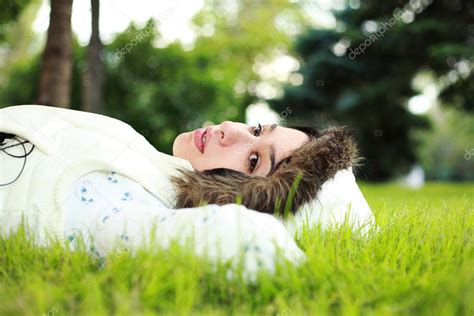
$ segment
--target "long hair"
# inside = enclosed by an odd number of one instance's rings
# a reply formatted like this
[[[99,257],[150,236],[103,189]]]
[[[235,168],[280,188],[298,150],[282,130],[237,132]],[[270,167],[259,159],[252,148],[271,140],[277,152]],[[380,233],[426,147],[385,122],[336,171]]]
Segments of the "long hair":
[[[310,127],[294,126],[292,127],[306,133],[310,138],[288,157],[279,162],[273,171],[268,176],[251,176],[231,169],[221,168],[202,171],[179,170],[180,175],[170,178],[177,192],[175,203],[176,208],[194,207],[209,204],[219,204],[239,203],[250,209],[266,213],[284,215],[290,210],[293,214],[304,204],[315,198],[322,184],[327,180],[333,177],[337,171],[350,167],[355,167],[359,165],[358,149],[352,133],[345,127],[333,127],[321,131]]]

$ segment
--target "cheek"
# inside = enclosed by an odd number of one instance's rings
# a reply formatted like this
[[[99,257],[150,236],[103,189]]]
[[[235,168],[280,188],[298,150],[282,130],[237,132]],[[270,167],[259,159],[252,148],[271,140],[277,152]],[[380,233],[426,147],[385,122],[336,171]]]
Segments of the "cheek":
[[[218,168],[226,168],[234,170],[241,170],[242,168],[243,154],[238,152],[231,151],[229,147],[229,150],[221,150],[218,152],[207,152],[206,155],[197,158],[195,162],[196,166],[202,170],[206,170]]]

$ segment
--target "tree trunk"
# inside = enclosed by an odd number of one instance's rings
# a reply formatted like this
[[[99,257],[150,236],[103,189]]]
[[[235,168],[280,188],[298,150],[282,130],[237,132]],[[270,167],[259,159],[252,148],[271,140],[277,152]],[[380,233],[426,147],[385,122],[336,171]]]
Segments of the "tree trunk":
[[[82,94],[82,110],[97,113],[103,113],[103,87],[105,75],[104,72],[104,66],[102,62],[100,54],[102,50],[103,45],[100,39],[99,28],[99,24],[100,0],[91,0],[92,22],[92,32],[87,54],[87,65],[83,75]]]
[[[42,58],[42,62],[37,103],[42,104],[66,108],[70,108],[70,97],[72,66],[72,35],[71,24],[72,0],[51,0],[51,4],[50,23],[48,31],[46,46]]]

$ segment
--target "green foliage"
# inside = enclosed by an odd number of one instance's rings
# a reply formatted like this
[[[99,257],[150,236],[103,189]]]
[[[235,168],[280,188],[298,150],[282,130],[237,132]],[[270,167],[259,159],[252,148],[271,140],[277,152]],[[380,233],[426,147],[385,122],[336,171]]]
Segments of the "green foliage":
[[[289,105],[301,119],[297,122],[322,126],[335,123],[348,125],[353,128],[361,146],[362,154],[366,159],[364,173],[369,179],[382,180],[405,173],[417,159],[416,152],[417,141],[410,137],[410,131],[427,128],[429,124],[425,117],[409,113],[406,106],[408,99],[419,93],[411,87],[411,81],[418,72],[429,69],[437,76],[446,75],[451,69],[448,58],[455,61],[468,60],[474,55],[472,27],[473,4],[466,1],[436,1],[429,5],[427,1],[417,1],[425,10],[416,9],[409,4],[401,8],[399,1],[361,1],[360,8],[336,12],[340,30],[310,30],[298,39],[295,49],[301,56],[303,65],[299,72],[304,78],[303,85],[295,87],[288,86],[282,99],[271,102],[273,108],[280,111]],[[469,110],[472,106],[473,85],[472,71],[470,77],[462,78],[454,85],[449,86],[442,96]],[[411,10],[416,18],[410,23],[404,23],[397,13],[397,8]],[[376,26],[377,35],[366,30],[368,22]],[[392,18],[397,22],[386,28],[384,34],[378,33]],[[339,44],[339,50],[346,48],[346,52],[336,54],[335,44]],[[290,116],[289,124],[295,120]]]
[[[0,108],[13,105],[30,104],[34,104],[38,91],[38,86],[40,71],[41,54],[36,54],[14,61],[9,67],[10,76],[4,85],[0,85]],[[79,45],[77,41],[73,42],[73,52],[74,56],[72,80],[72,87],[71,97],[74,102],[72,108],[78,110],[80,105],[81,81],[83,63],[82,61],[85,53],[85,49]]]
[[[130,124],[163,152],[171,153],[171,145],[178,133],[191,130],[200,127],[202,123],[209,119],[216,118],[217,115],[238,102],[227,82],[219,79],[214,74],[217,70],[213,64],[211,59],[205,52],[185,51],[180,44],[174,43],[164,48],[155,48],[153,43],[159,37],[152,20],[145,27],[139,29],[132,25],[124,32],[117,36],[113,42],[106,47],[105,60],[107,71],[105,103],[106,113]]]
[[[198,128],[205,122],[219,123],[225,120],[244,121],[246,107],[257,98],[250,93],[237,94],[233,89],[238,82],[249,83],[259,79],[251,68],[258,54],[271,58],[274,48],[278,45],[285,47],[290,41],[289,35],[282,31],[276,30],[273,23],[274,19],[283,12],[301,22],[302,17],[297,17],[298,10],[289,3],[266,1],[239,1],[234,3],[236,7],[231,13],[223,2],[208,1],[205,5],[204,9],[195,16],[194,21],[199,36],[191,49],[184,49],[180,44],[174,43],[164,48],[156,48],[154,43],[161,38],[152,21],[146,26],[140,29],[133,25],[117,36],[113,42],[106,47],[104,58],[107,69],[105,105],[107,114],[127,122],[140,132],[161,151],[171,154],[172,142],[179,133]],[[214,29],[213,34],[202,34],[206,26]]]
[[[254,92],[236,93],[234,89],[237,83],[252,85],[260,78],[251,70],[257,54],[271,60],[275,47],[285,48],[290,41],[290,36],[282,29],[277,30],[274,25],[275,18],[292,17],[294,24],[304,19],[299,14],[296,6],[283,2],[243,0],[235,3],[235,10],[228,10],[227,5],[213,1],[207,2],[204,8],[194,19],[198,37],[192,49],[184,49],[179,43],[174,43],[164,48],[155,47],[161,39],[153,21],[140,28],[132,24],[105,47],[102,56],[106,69],[105,96],[105,114],[115,117],[128,123],[141,133],[156,147],[162,152],[171,153],[173,140],[180,133],[200,127],[205,122],[219,123],[225,120],[244,121],[246,107],[256,99]],[[29,56],[20,63],[15,62],[10,65],[9,78],[13,78],[11,82],[2,83],[0,90],[0,107],[16,104],[33,103],[36,97],[36,85],[25,84],[38,81],[38,56]],[[73,109],[80,109],[82,84],[81,75],[84,68],[84,48],[80,46],[76,42],[74,46],[74,59],[71,101]],[[214,34],[207,34],[202,30],[207,27],[214,28]]]
[[[6,39],[6,35],[10,30],[10,23],[15,21],[20,15],[23,9],[31,3],[36,1],[34,0],[0,0],[0,42]]]
[[[451,109],[445,111],[442,115],[436,122],[432,132],[420,132],[415,135],[419,140],[420,146],[417,150],[419,154],[420,161],[425,171],[427,179],[434,180],[447,180],[470,181],[474,180],[474,115],[468,115],[458,110]]]
[[[429,5],[408,24],[400,20],[367,48],[364,53],[351,59],[348,54],[371,36],[362,27],[366,21],[388,22],[399,4],[396,0],[383,2],[364,0],[359,8],[337,11],[338,29],[310,29],[297,39],[293,49],[300,55],[302,67],[299,72],[305,78],[302,86],[286,86],[283,99],[271,101],[271,105],[278,113],[289,108],[293,114],[287,117],[287,125],[302,124],[324,127],[333,124],[346,124],[355,131],[366,166],[361,172],[365,178],[380,180],[396,176],[407,171],[420,158],[425,166],[431,170],[456,163],[429,163],[426,152],[433,152],[435,144],[440,145],[436,137],[412,138],[412,133],[430,126],[425,116],[414,115],[407,110],[407,100],[418,93],[412,85],[413,76],[426,70],[438,78],[456,70],[460,64],[469,61],[472,65],[474,29],[470,20],[474,11],[472,4],[462,1],[436,1]],[[152,21],[140,28],[132,24],[105,47],[102,56],[106,69],[105,113],[129,123],[162,152],[171,153],[173,139],[180,133],[200,127],[204,122],[219,123],[225,120],[244,121],[245,108],[258,99],[254,87],[261,78],[252,68],[257,61],[266,63],[282,53],[294,54],[290,48],[292,28],[303,29],[308,26],[303,5],[284,1],[207,1],[203,9],[194,18],[195,30],[199,36],[191,49],[174,43],[164,48],[155,46],[162,39]],[[9,27],[6,38],[2,44],[8,53],[0,74],[0,107],[16,104],[35,103],[39,70],[39,53],[30,55],[31,18],[38,9],[38,1],[6,1],[2,13],[6,18],[2,20]],[[474,103],[474,83],[472,71],[445,86],[440,95],[441,100],[452,107],[470,111]],[[71,103],[73,109],[80,109],[85,50],[75,41]],[[331,48],[341,40],[351,43],[344,56],[335,55]],[[460,172],[440,171],[458,178]],[[21,20],[18,15],[28,2],[31,9],[23,9]],[[462,139],[466,148],[470,147],[467,136]],[[446,177],[433,174],[430,170],[429,176],[437,179]],[[417,151],[418,145],[425,149]],[[433,131],[437,135],[442,131]]]
[[[0,108],[11,105],[28,104],[32,104],[38,92],[38,88],[37,84],[26,84],[29,83],[34,83],[39,82],[40,60],[40,56],[37,55],[29,59],[20,61],[11,66],[11,74],[6,85],[0,87]]]
[[[238,98],[237,102],[231,105],[231,113],[238,112],[237,121],[244,121],[244,114],[248,105],[258,100],[255,90],[255,84],[262,79],[254,70],[255,61],[270,62],[276,57],[289,52],[292,39],[291,34],[291,29],[302,29],[310,24],[299,4],[285,1],[259,0],[239,0],[237,1],[206,1],[203,9],[193,19],[197,32],[201,36],[197,38],[193,51],[197,56],[205,56],[206,61],[213,70],[213,76],[228,88],[227,93],[233,94],[236,86],[243,90],[237,94]],[[220,115],[209,119],[217,124],[228,118],[224,115]],[[213,30],[212,34],[206,34],[205,30],[211,28]]]
[[[159,35],[152,22],[140,29],[132,25],[125,31],[117,36],[113,42],[105,47],[103,54],[106,70],[105,114],[122,120],[130,124],[162,152],[171,153],[172,142],[178,133],[195,129],[208,119],[216,121],[226,119],[243,120],[243,110],[236,107],[242,102],[235,95],[229,81],[218,79],[215,73],[218,69],[212,62],[211,56],[207,56],[204,50],[199,53],[185,51],[179,44],[175,43],[163,48],[156,48],[152,45]],[[11,65],[11,75],[6,85],[0,88],[0,103],[2,107],[15,104],[33,104],[37,93],[37,85],[25,84],[29,82],[38,82],[40,56],[36,55]],[[82,83],[81,77],[84,67],[85,48],[80,46],[75,40],[71,102],[73,109],[80,109]],[[130,53],[120,55],[117,50],[128,48]]]
[[[299,315],[307,314],[430,315],[472,315],[474,311],[474,242],[473,237],[474,223],[473,184],[439,184],[433,183],[419,190],[404,189],[394,185],[361,185],[362,190],[373,210],[380,229],[365,238],[355,235],[344,225],[323,232],[318,228],[306,232],[298,242],[309,259],[301,267],[279,264],[276,276],[261,274],[256,284],[248,284],[238,278],[227,280],[228,265],[220,264],[216,268],[201,258],[197,258],[184,248],[174,247],[168,250],[145,248],[133,256],[126,252],[111,253],[104,263],[89,256],[82,250],[66,251],[58,243],[49,248],[34,247],[21,230],[8,238],[0,238],[0,315],[84,314],[90,315],[115,314],[211,314],[215,315],[246,314]]]

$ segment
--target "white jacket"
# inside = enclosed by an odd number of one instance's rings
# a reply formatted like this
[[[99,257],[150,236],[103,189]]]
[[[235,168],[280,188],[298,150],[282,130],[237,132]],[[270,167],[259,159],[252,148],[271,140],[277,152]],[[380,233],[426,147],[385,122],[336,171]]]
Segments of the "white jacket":
[[[92,171],[101,170],[115,171],[139,183],[171,209],[175,193],[169,179],[172,174],[176,174],[177,168],[193,169],[190,163],[186,160],[159,152],[140,134],[127,124],[119,120],[102,115],[67,109],[35,105],[21,105],[0,109],[0,131],[17,135],[29,141],[36,146],[33,151],[27,158],[25,168],[19,178],[12,184],[0,187],[0,221],[3,229],[16,228],[24,213],[39,243],[44,245],[48,234],[63,240],[65,216],[65,201],[69,198],[70,188],[78,178]],[[23,158],[13,159],[0,151],[0,183],[7,183],[17,176],[23,163]],[[20,145],[8,151],[17,155],[24,153]]]
[[[0,109],[0,132],[11,133],[28,140],[35,145],[33,152],[28,156],[25,169],[15,182],[7,186],[0,186],[0,229],[15,228],[20,222],[23,214],[27,215],[29,226],[34,228],[37,241],[41,244],[46,241],[46,228],[55,238],[64,239],[65,205],[75,181],[82,176],[90,172],[100,170],[114,171],[127,177],[140,184],[169,208],[174,208],[175,191],[168,177],[177,173],[177,168],[193,169],[189,161],[159,152],[140,134],[127,124],[121,121],[107,116],[74,110],[36,105],[22,105]],[[351,169],[339,171],[335,177],[324,183],[315,200],[302,206],[295,216],[286,220],[280,219],[292,235],[297,234],[303,230],[303,226],[322,224],[323,228],[343,222],[345,217],[357,228],[361,228],[365,223],[375,224],[375,219],[356,182]],[[23,163],[23,159],[13,159],[0,151],[0,184],[9,182],[17,176]],[[20,145],[14,153],[18,155],[24,154]]]

